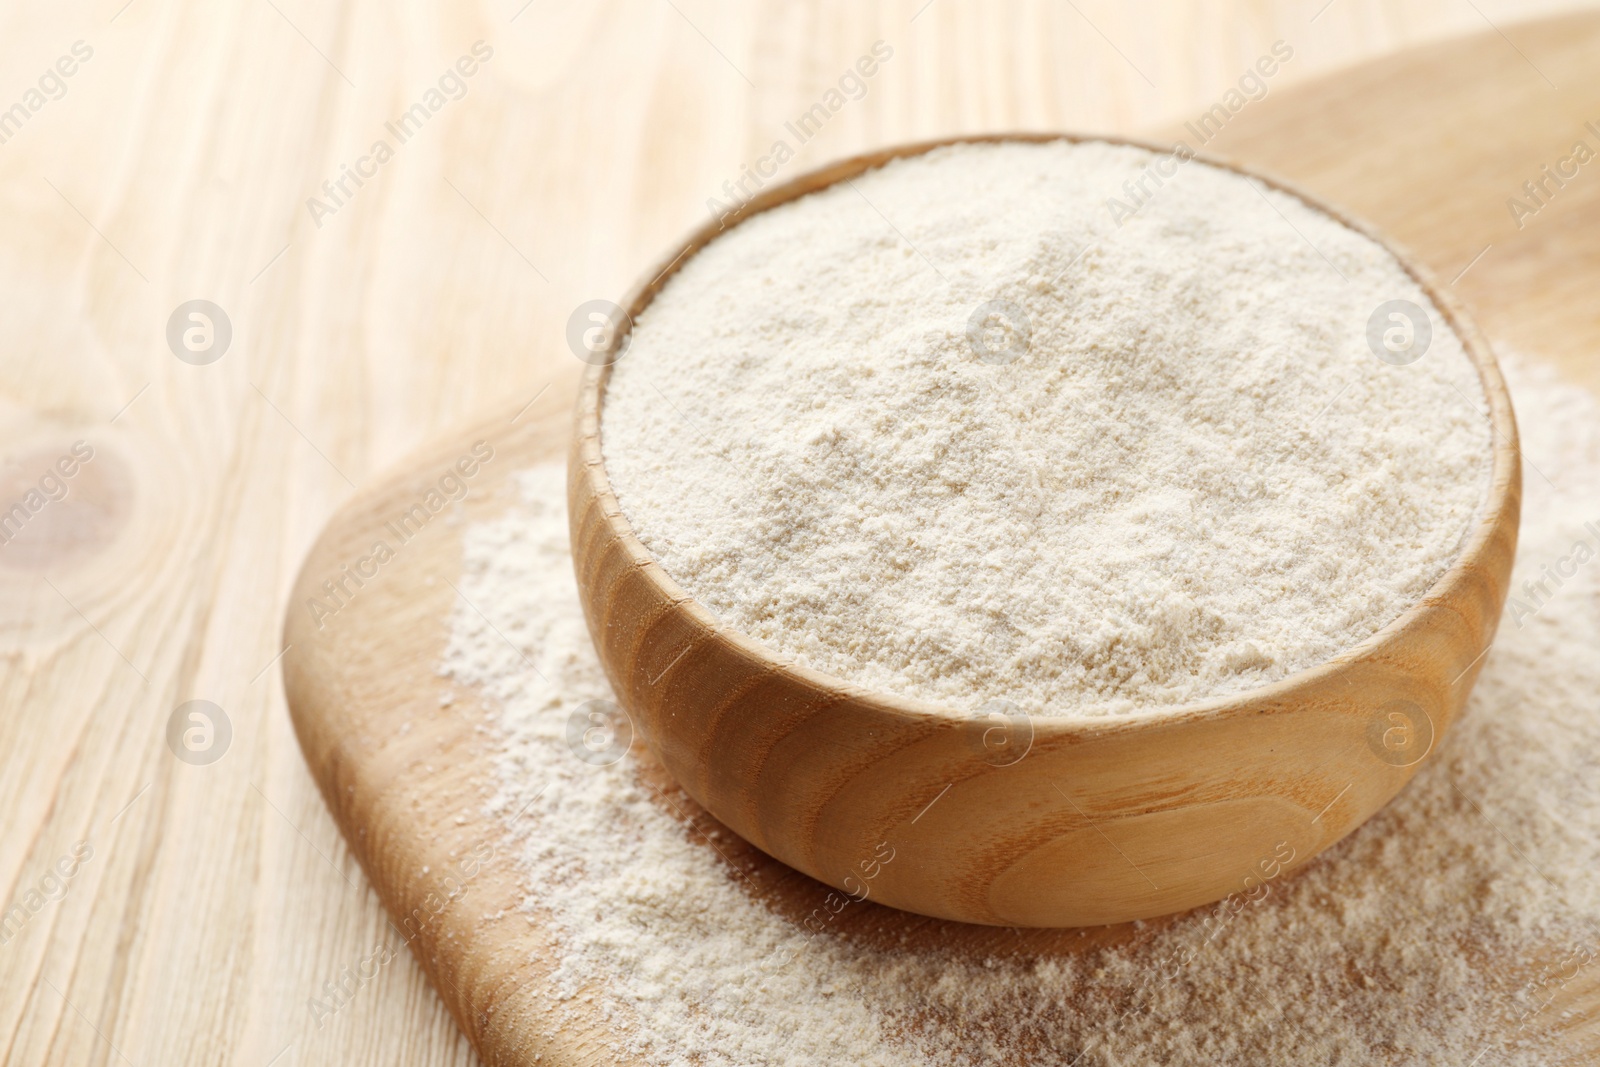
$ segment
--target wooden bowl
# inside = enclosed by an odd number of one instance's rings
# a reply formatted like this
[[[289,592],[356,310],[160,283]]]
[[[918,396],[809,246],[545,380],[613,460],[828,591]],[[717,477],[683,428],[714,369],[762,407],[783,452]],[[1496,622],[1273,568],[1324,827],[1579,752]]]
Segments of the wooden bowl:
[[[620,702],[646,741],[689,794],[726,825],[770,855],[846,893],[939,918],[1011,926],[1083,926],[1157,916],[1228,898],[1218,918],[1271,890],[1265,884],[1343,837],[1396,795],[1459,714],[1485,657],[1507,593],[1519,521],[1520,467],[1513,410],[1495,359],[1476,329],[1406,256],[1398,256],[1464,343],[1482,378],[1494,431],[1493,485],[1457,560],[1419,602],[1373,636],[1333,659],[1267,686],[1182,707],[1104,719],[985,718],[861,687],[797,665],[720,622],[673,581],[634,534],[611,489],[599,437],[609,364],[589,368],[580,390],[567,480],[574,565],[590,632]],[[734,222],[866,170],[952,142],[943,140],[881,150],[832,164],[764,192],[737,212]],[[623,305],[636,318],[677,268],[723,229],[710,223],[694,233]],[[1283,182],[1251,173],[1385,244],[1371,229]],[[955,140],[1055,140],[1055,136],[1009,135]],[[1162,150],[1170,147],[1117,139],[1067,137]],[[627,331],[618,330],[610,352],[622,351]]]

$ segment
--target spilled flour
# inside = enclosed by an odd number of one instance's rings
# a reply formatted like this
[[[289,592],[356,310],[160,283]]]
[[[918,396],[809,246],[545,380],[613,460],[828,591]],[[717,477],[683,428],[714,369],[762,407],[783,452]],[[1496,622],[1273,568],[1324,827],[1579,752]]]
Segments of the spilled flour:
[[[644,544],[683,588],[732,627],[809,666],[852,682],[969,711],[998,698],[1034,715],[1095,716],[1188,703],[1273,682],[1357,645],[1418,600],[1454,559],[1488,483],[1490,434],[1476,372],[1437,310],[1387,250],[1300,200],[1194,161],[1120,226],[1105,209],[1106,196],[1165,158],[1135,147],[1058,143],[951,146],[888,166],[743,221],[688,259],[641,316],[606,390],[602,444],[616,498]],[[1392,302],[1406,301],[1432,330],[1416,362],[1391,366],[1374,348],[1406,336]]]
[[[770,907],[747,890],[752,880],[769,887],[781,871],[714,826],[682,794],[668,788],[640,742],[607,766],[579,758],[599,746],[568,741],[573,712],[610,695],[585,630],[568,556],[563,464],[551,463],[522,474],[522,501],[508,515],[468,531],[462,592],[498,627],[463,605],[455,615],[444,672],[483,695],[499,742],[494,817],[514,825],[529,920],[555,935],[560,957],[548,984],[550,1030],[603,1023],[617,1054],[655,1065],[973,1065],[1001,1062],[1116,1067],[1199,1064],[1500,1067],[1549,1063],[1534,1036],[1564,1012],[1559,996],[1600,980],[1600,776],[1593,771],[1600,744],[1600,406],[1540,368],[1508,362],[1529,464],[1514,596],[1466,714],[1394,803],[1328,853],[1267,883],[1264,896],[1143,925],[1120,947],[1095,947],[1095,933],[986,930],[915,920],[905,942],[868,935],[890,912],[795,877],[789,905]],[[976,937],[979,948],[952,949],[945,936]],[[1543,592],[1523,584],[1556,573]]]

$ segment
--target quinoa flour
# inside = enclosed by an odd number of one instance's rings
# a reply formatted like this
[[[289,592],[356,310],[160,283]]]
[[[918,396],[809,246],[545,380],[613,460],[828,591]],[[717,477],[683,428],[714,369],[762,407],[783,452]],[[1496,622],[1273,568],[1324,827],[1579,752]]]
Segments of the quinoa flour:
[[[1157,157],[1141,148],[1061,143],[952,146],[900,161],[746,220],[691,257],[642,314],[606,389],[602,445],[617,499],[642,541],[677,582],[730,626],[807,665],[852,682],[970,711],[998,697],[1033,715],[1104,715],[1180,704],[1260,686],[1323,661],[1370,636],[1418,600],[1456,557],[1489,483],[1490,435],[1476,373],[1453,332],[1396,260],[1378,244],[1296,199],[1201,162],[1189,162],[1121,227],[1104,206]],[[1368,318],[1392,299],[1429,309],[1433,340],[1419,362],[1391,367],[1368,348]]]
[[[1125,945],[1101,946],[1075,932],[989,930],[988,949],[956,951],[943,942],[974,930],[853,903],[814,936],[798,922],[828,899],[829,888],[798,877],[799,917],[771,903],[770,884],[785,869],[752,853],[669,785],[641,743],[609,767],[581,761],[567,742],[568,715],[587,700],[611,698],[577,600],[568,546],[563,465],[554,461],[521,474],[521,500],[503,517],[468,529],[461,590],[473,606],[456,610],[443,672],[483,698],[496,742],[493,816],[508,827],[526,883],[525,914],[559,945],[547,989],[550,1029],[603,1027],[614,1054],[654,1065],[829,1067],[836,1064],[979,1065],[1010,1055],[1028,1063],[1115,1067],[1151,1064],[1528,1065],[1552,1062],[1535,1035],[1564,1012],[1554,995],[1596,983],[1600,968],[1600,782],[1592,770],[1600,744],[1600,564],[1587,523],[1600,520],[1600,406],[1544,368],[1509,359],[1505,367],[1521,412],[1528,469],[1515,590],[1587,542],[1576,570],[1531,612],[1508,613],[1463,717],[1392,804],[1324,855],[1267,883],[1268,891],[1219,927],[1210,908],[1139,926]],[[868,932],[897,925],[913,933],[903,944]]]

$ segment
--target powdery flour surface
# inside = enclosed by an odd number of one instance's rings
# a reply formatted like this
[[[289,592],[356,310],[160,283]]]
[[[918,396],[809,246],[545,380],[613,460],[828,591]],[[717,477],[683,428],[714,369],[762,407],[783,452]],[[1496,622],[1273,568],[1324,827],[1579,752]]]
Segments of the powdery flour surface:
[[[743,222],[690,258],[642,315],[605,396],[602,448],[622,510],[669,574],[727,624],[810,666],[853,682],[970,710],[999,697],[1034,715],[1101,715],[1190,702],[1275,681],[1360,643],[1416,601],[1453,560],[1488,482],[1490,429],[1476,410],[1483,391],[1455,336],[1404,270],[1378,245],[1296,199],[1195,161],[1184,165],[1135,217],[1118,228],[1105,204],[1157,157],[1114,145],[1017,144],[950,147],[888,166]],[[1365,334],[1377,306],[1399,298],[1430,309],[1433,342],[1420,362],[1398,368],[1377,360]],[[966,331],[975,310],[993,300],[1021,308],[1029,324],[1027,353],[1003,365],[978,360]],[[988,352],[1009,348],[1019,335],[986,318]]]
[[[1563,559],[1584,558],[1538,610],[1509,612],[1464,717],[1393,804],[1331,851],[1271,882],[1265,899],[1233,903],[1220,924],[1208,908],[1138,930],[1128,945],[1067,953],[1042,947],[1077,935],[997,932],[993,959],[929,947],[872,948],[851,924],[877,907],[853,903],[815,938],[748,890],[750,877],[772,877],[723,860],[741,854],[730,837],[714,843],[684,822],[693,802],[649,784],[662,773],[640,744],[613,766],[588,766],[566,744],[568,716],[585,701],[611,697],[586,634],[568,556],[563,465],[553,463],[524,473],[521,505],[501,519],[468,530],[462,591],[499,629],[465,606],[456,612],[444,672],[483,694],[498,739],[496,817],[513,823],[529,921],[553,933],[561,949],[550,987],[552,1029],[603,1023],[620,1053],[654,1065],[990,1064],[1005,1050],[1029,1050],[1020,1062],[1107,1067],[1153,1064],[1523,1065],[1549,1062],[1531,1036],[1563,1012],[1546,1001],[1600,976],[1600,782],[1592,771],[1600,746],[1600,562],[1588,521],[1600,525],[1600,407],[1540,369],[1508,365],[1525,435],[1526,497],[1515,589]],[[810,883],[801,915],[828,900],[828,888]]]

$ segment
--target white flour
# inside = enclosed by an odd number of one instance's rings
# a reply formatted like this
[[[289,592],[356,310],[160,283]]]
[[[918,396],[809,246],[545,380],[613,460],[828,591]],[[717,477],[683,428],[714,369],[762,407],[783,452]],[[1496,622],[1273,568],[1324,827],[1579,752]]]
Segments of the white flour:
[[[1191,161],[1121,228],[1104,206],[1157,157],[1140,149],[1058,144],[953,147],[894,164],[741,223],[690,259],[645,311],[607,389],[603,443],[608,471],[626,516],[669,574],[728,624],[817,669],[866,685],[971,710],[996,697],[1045,715],[1116,714],[1253,688],[1316,664],[1370,636],[1418,599],[1453,559],[1488,482],[1490,437],[1475,371],[1430,302],[1384,249],[1295,199]],[[1368,317],[1390,299],[1430,309],[1433,342],[1419,363],[1391,367],[1368,349]],[[967,331],[974,309],[995,299],[1023,309],[1030,327],[1027,353],[1000,365],[978,359]],[[990,319],[990,353],[1018,337]]]
[[[1522,416],[1528,473],[1516,588],[1588,540],[1592,552],[1533,615],[1505,620],[1464,717],[1397,800],[1329,853],[1277,880],[1212,938],[1206,910],[1142,927],[1126,947],[1070,951],[1077,933],[990,931],[986,949],[955,952],[937,942],[973,929],[927,921],[905,946],[883,947],[863,932],[894,912],[852,903],[814,939],[797,922],[828,899],[828,888],[800,879],[798,915],[777,912],[747,890],[750,879],[770,887],[781,871],[725,831],[713,841],[700,832],[714,825],[680,792],[655,793],[663,774],[639,743],[614,766],[590,766],[566,742],[568,715],[586,701],[610,696],[584,627],[568,555],[563,466],[555,462],[522,475],[523,502],[503,518],[468,530],[462,591],[516,647],[465,605],[455,613],[445,673],[482,693],[499,741],[496,817],[513,824],[527,881],[526,915],[556,935],[562,951],[550,988],[552,1031],[604,1019],[618,1053],[672,1066],[996,1063],[995,1049],[1031,1049],[1030,1063],[1112,1067],[1152,1064],[1521,1065],[1548,1062],[1528,1036],[1561,1015],[1560,1005],[1538,1008],[1565,981],[1594,984],[1600,977],[1600,781],[1592,770],[1600,745],[1600,566],[1586,522],[1600,521],[1600,407],[1541,369],[1507,365]]]

